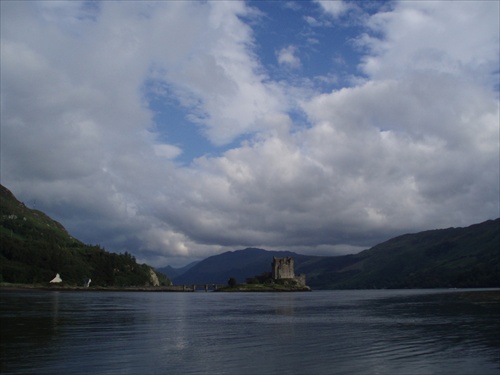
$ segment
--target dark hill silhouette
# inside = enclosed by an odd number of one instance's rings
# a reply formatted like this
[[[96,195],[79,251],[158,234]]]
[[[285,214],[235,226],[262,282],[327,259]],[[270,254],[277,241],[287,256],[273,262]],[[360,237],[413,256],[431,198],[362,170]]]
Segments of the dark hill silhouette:
[[[399,236],[357,254],[331,257],[302,255],[286,251],[267,251],[263,249],[250,248],[226,253],[210,257],[200,262],[182,275],[173,279],[175,284],[205,283],[216,283],[225,284],[231,276],[241,283],[248,278],[271,270],[272,257],[292,256],[295,260],[295,274],[306,273],[308,286],[317,289],[413,288],[464,287],[500,287],[500,219],[495,219],[463,228],[452,228],[427,231]]]
[[[176,268],[169,266],[162,267],[156,268],[156,271],[163,273],[161,274],[169,275],[170,278],[178,277],[186,272],[200,262],[198,261],[194,261],[196,262],[192,262],[185,266],[184,267]]]
[[[427,231],[399,236],[382,243],[351,257],[352,263],[336,272],[324,273],[309,282],[325,288],[425,288],[448,287],[500,287],[500,218],[462,228],[452,228]]]
[[[256,248],[248,248],[246,249],[226,252],[222,254],[210,257],[200,262],[183,274],[173,278],[174,284],[210,283],[225,284],[231,278],[235,278],[238,283],[243,283],[247,278],[267,272],[271,272],[271,265],[273,256],[280,257],[293,256],[298,262],[308,257],[306,256],[287,251],[268,251]]]

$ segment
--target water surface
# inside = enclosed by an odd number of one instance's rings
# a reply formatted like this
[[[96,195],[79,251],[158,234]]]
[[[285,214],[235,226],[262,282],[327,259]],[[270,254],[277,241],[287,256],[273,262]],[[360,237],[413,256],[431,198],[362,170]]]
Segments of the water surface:
[[[423,290],[385,291],[316,291],[309,293],[168,293],[1,291],[1,372],[7,374],[72,374],[81,373],[104,374],[409,374],[500,374],[499,304],[480,304],[440,298],[444,290]]]

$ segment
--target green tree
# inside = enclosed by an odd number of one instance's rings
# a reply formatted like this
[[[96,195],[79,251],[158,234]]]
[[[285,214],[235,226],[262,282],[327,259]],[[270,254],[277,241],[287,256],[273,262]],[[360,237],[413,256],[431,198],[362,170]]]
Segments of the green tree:
[[[228,281],[228,285],[230,288],[234,288],[236,286],[237,282],[235,278],[231,277]]]

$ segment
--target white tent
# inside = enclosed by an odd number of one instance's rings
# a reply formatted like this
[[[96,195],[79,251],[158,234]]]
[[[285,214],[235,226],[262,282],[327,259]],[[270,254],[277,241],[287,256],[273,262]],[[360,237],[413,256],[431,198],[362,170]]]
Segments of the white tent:
[[[58,283],[62,282],[62,278],[61,280],[59,273],[57,273],[54,279],[51,280],[50,283]]]

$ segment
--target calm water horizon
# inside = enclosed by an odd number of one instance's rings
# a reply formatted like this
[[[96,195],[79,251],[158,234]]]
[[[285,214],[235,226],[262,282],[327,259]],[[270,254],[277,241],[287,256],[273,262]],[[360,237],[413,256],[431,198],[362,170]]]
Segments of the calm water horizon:
[[[308,293],[166,293],[110,292],[14,291],[0,290],[1,354],[0,373],[7,374],[316,374],[463,374],[498,375],[500,371],[499,303],[471,303],[443,297],[450,290],[421,290],[315,291]]]

